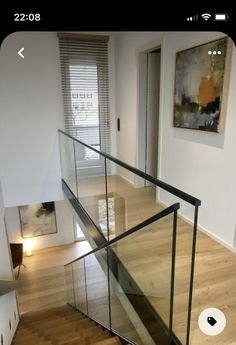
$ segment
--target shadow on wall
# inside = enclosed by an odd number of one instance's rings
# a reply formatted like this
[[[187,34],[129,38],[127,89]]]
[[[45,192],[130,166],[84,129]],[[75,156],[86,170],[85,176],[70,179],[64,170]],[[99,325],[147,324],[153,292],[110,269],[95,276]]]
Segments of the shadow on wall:
[[[197,143],[204,145],[210,146],[222,149],[224,149],[225,138],[225,134],[212,133],[196,130],[189,129],[173,128],[174,134],[174,138],[177,139],[184,140]]]

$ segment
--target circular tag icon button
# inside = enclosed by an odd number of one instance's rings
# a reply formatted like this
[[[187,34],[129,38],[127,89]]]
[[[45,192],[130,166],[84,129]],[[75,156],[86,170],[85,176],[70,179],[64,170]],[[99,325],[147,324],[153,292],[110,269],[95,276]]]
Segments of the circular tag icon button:
[[[212,336],[220,334],[224,329],[226,325],[226,319],[224,313],[220,310],[216,308],[208,308],[204,310],[203,310],[199,316],[198,320],[198,324],[201,331],[206,334]]]

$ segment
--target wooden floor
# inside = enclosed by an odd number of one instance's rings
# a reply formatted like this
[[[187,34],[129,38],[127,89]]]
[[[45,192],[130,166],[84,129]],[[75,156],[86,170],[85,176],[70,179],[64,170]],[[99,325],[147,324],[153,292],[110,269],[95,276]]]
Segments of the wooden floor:
[[[192,316],[190,345],[236,345],[236,256],[200,231],[198,232]],[[153,224],[129,239],[123,240],[117,245],[112,247],[128,269],[130,273],[138,283],[146,295],[165,321],[168,322],[169,303],[172,226],[173,219],[169,216],[161,221]],[[24,260],[27,267],[20,276],[19,297],[21,311],[44,309],[49,306],[64,304],[66,299],[65,294],[65,285],[62,265],[86,251],[85,247],[76,244],[40,253]],[[115,221],[117,225],[115,236],[150,216],[160,211],[163,207],[155,202],[155,190],[151,187],[143,189],[136,189],[129,183],[123,179],[115,178],[109,180],[109,196],[114,198],[114,205],[117,215]],[[178,222],[174,313],[173,328],[180,340],[185,344],[190,265],[192,234],[192,230],[189,224],[179,217]],[[100,179],[94,180],[88,179],[87,189],[85,181],[80,181],[81,200],[89,213],[98,223],[104,221],[98,208],[98,202],[104,198],[103,187]],[[220,335],[211,337],[203,334],[199,329],[197,319],[202,310],[211,307],[219,308],[224,312],[227,320],[226,328]]]
[[[195,274],[193,297],[193,302],[191,332],[191,344],[224,345],[236,345],[236,329],[235,325],[236,315],[236,255],[219,244],[218,243],[199,231],[198,233],[196,259]],[[208,336],[203,334],[198,327],[197,320],[200,313],[205,309],[210,307],[218,308],[225,314],[226,320],[226,327],[224,331],[217,336]]]
[[[65,264],[89,251],[91,247],[89,245],[87,241],[83,241],[80,245],[78,242],[70,245],[54,247],[42,250],[34,251],[32,256],[30,257],[25,256],[23,261],[27,268],[22,267],[18,283],[18,293],[19,305],[21,314],[32,311],[47,309],[66,304],[67,300],[65,282],[64,264]]]

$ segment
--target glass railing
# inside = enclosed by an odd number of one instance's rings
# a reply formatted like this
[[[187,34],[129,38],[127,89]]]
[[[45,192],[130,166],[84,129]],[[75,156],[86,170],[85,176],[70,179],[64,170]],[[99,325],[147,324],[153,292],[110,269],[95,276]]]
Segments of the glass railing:
[[[176,221],[175,272],[173,290],[173,312],[171,318],[167,310],[167,298],[170,288],[169,264],[173,248],[171,240],[174,234],[171,232],[173,220],[170,216],[161,219],[134,236],[121,241],[109,247],[108,254],[112,250],[116,258],[120,260],[120,266],[129,274],[148,302],[149,307],[156,312],[164,324],[171,324],[171,330],[184,345],[189,343],[189,337],[195,250],[198,212],[201,201],[192,196],[144,173],[111,156],[88,145],[59,130],[62,171],[62,181],[63,189],[73,205],[78,205],[90,220],[97,231],[104,239],[103,244],[127,233],[132,229],[174,204],[178,203],[180,207]],[[137,260],[136,253],[145,253],[146,257],[142,260],[142,256]],[[100,259],[94,256],[94,262],[98,263],[104,272]],[[147,268],[146,262],[155,262],[155,267]],[[144,277],[144,273],[150,277],[149,285]],[[109,288],[111,293],[115,288],[115,282]],[[126,291],[122,289],[123,295],[127,296]],[[135,272],[135,265],[140,269]],[[75,290],[75,298],[79,292]],[[118,273],[121,274],[121,267]]]
[[[159,344],[162,339],[161,344],[178,344],[175,340],[172,330],[173,326],[174,281],[175,259],[176,227],[177,211],[180,205],[176,203],[124,233],[109,241],[101,247],[91,251],[65,266],[66,279],[68,294],[68,303],[125,340],[135,344]],[[145,245],[141,252],[138,243]]]

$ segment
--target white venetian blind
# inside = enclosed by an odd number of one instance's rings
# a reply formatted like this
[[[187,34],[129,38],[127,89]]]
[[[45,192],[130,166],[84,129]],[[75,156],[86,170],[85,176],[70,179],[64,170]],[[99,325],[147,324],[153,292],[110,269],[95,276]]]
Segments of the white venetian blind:
[[[108,53],[108,36],[101,36],[83,35],[58,33],[62,79],[62,83],[64,106],[65,128],[66,132],[92,146],[103,151],[110,152],[110,124],[109,101],[109,76]]]

